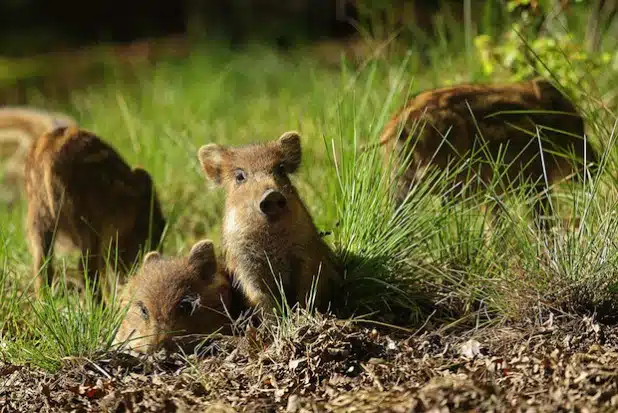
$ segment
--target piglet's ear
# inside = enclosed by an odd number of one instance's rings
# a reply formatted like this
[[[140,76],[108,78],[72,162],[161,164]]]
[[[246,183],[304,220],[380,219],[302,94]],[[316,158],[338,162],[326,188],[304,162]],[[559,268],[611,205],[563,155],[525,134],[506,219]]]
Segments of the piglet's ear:
[[[209,144],[201,147],[198,151],[198,158],[203,171],[207,179],[217,184],[221,184],[222,167],[225,157],[228,156],[228,152],[226,148],[220,145],[214,144]]]
[[[205,239],[194,244],[189,253],[188,261],[191,266],[198,269],[204,278],[211,278],[217,270],[217,263],[213,241]]]
[[[150,174],[144,169],[140,167],[135,167],[133,170],[133,175],[135,184],[139,193],[146,195],[152,194],[154,185],[153,180]]]
[[[300,139],[300,135],[295,131],[288,131],[281,135],[278,141],[281,148],[283,160],[282,161],[287,173],[295,173],[299,166],[300,166],[302,154]]]
[[[157,251],[151,251],[144,256],[143,260],[143,264],[145,264],[154,263],[158,261],[162,258],[161,254]]]

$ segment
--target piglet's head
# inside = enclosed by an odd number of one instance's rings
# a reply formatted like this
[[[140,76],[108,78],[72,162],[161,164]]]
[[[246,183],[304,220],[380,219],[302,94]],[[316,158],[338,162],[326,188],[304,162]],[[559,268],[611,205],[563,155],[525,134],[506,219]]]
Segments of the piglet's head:
[[[239,214],[250,216],[254,219],[260,218],[270,223],[278,221],[290,214],[297,206],[297,196],[289,177],[299,168],[301,161],[301,146],[299,133],[290,131],[283,134],[276,140],[260,144],[249,145],[240,147],[229,147],[216,144],[203,145],[198,152],[198,157],[206,178],[215,184],[224,187],[226,191],[228,208],[232,206]]]

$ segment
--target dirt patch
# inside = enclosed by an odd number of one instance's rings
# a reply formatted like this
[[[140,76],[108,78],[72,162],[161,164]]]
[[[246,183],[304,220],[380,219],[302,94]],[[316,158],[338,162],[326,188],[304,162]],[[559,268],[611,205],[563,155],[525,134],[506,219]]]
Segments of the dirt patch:
[[[618,407],[618,328],[598,324],[589,318],[550,317],[541,324],[489,328],[465,334],[427,333],[415,336],[388,333],[328,319],[294,329],[273,341],[273,334],[263,329],[251,330],[244,337],[222,337],[211,342],[201,357],[158,354],[145,358],[117,354],[97,361],[71,360],[58,372],[51,374],[31,367],[0,364],[0,411],[54,411],[61,410],[126,412],[159,411],[172,412],[195,411],[227,412],[238,411],[369,411],[413,412],[418,411],[534,411],[615,411]]]

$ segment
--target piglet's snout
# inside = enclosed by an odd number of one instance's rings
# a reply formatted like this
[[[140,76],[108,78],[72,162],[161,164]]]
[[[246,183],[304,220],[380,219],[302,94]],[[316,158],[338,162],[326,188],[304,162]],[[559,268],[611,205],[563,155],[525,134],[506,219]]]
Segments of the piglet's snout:
[[[263,195],[259,203],[259,208],[262,213],[271,219],[276,218],[282,214],[286,207],[287,203],[286,197],[279,191],[271,189],[268,189]]]

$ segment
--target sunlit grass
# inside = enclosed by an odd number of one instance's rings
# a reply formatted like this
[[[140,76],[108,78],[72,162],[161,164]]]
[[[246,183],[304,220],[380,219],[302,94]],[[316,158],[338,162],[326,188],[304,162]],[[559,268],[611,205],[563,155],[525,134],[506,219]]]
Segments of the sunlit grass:
[[[233,145],[274,139],[290,128],[301,132],[304,162],[294,180],[320,231],[331,232],[325,238],[345,265],[345,289],[335,307],[341,316],[375,318],[415,329],[432,313],[437,323],[464,320],[466,326],[527,316],[539,306],[591,312],[602,306],[609,315],[616,302],[617,231],[615,166],[618,162],[614,141],[614,119],[607,113],[587,112],[588,130],[598,147],[604,148],[600,175],[559,191],[553,199],[560,216],[550,238],[534,229],[529,211],[532,204],[520,187],[503,196],[492,189],[482,193],[467,193],[463,202],[441,196],[452,190],[448,179],[461,170],[434,172],[412,190],[399,208],[390,203],[392,159],[383,160],[381,149],[362,151],[361,147],[375,142],[392,113],[418,90],[437,86],[441,77],[468,79],[479,71],[467,72],[466,60],[442,39],[428,54],[434,56],[431,67],[421,67],[416,48],[399,60],[367,62],[359,72],[345,65],[340,71],[326,70],[308,58],[284,56],[265,48],[250,48],[241,55],[209,46],[182,62],[165,62],[139,73],[137,84],[119,80],[111,71],[106,82],[72,94],[64,109],[80,123],[114,145],[131,165],[140,165],[152,173],[168,224],[163,251],[172,256],[203,237],[213,239],[218,246],[224,193],[206,183],[197,159],[197,148],[206,142]],[[62,285],[38,299],[31,293],[32,275],[23,228],[24,202],[12,211],[0,211],[0,355],[12,362],[29,362],[52,370],[73,357],[94,358],[108,351],[121,314],[117,308],[98,306],[87,291],[80,295]],[[493,203],[502,212],[487,230],[489,215],[480,207]],[[294,331],[294,317],[287,316],[279,331]],[[40,97],[32,100],[37,106],[59,108]],[[448,50],[452,54],[446,62],[442,59]]]

